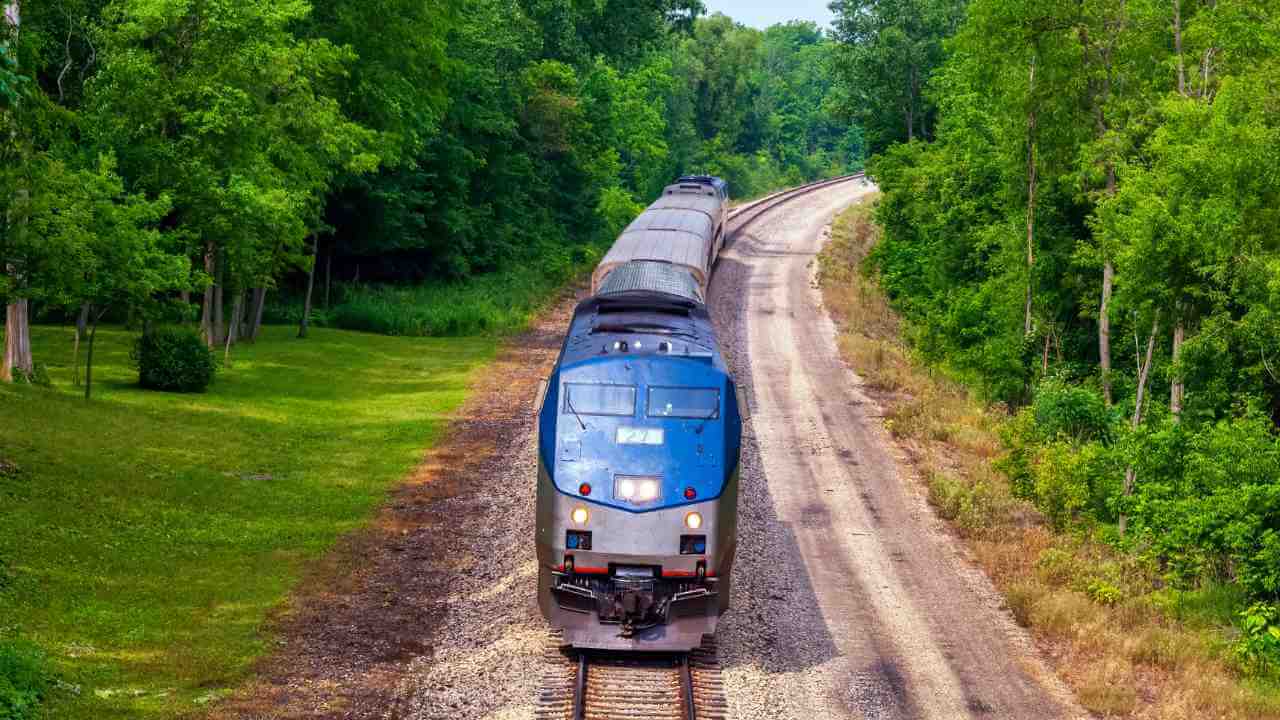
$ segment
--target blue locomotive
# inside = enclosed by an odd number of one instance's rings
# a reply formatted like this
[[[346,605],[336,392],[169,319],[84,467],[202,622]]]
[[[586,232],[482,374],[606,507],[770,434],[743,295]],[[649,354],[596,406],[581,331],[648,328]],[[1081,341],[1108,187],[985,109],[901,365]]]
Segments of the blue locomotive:
[[[538,413],[537,553],[539,568],[539,601],[542,614],[576,648],[683,652],[698,647],[728,607],[731,571],[736,545],[738,479],[742,423],[737,389],[721,355],[705,303],[707,282],[723,243],[728,187],[716,177],[684,177],[674,184],[622,234],[593,277],[594,295],[577,306],[559,359],[544,389]]]

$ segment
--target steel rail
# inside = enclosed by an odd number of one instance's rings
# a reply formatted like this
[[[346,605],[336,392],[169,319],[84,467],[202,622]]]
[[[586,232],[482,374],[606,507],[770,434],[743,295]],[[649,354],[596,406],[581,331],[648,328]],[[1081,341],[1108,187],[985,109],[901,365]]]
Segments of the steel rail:
[[[714,639],[708,638],[703,646],[690,653],[670,654],[583,652],[562,646],[559,636],[553,636],[544,655],[547,662],[534,716],[539,720],[612,720],[616,718],[666,720],[724,720],[729,712]]]
[[[733,221],[746,214],[755,210],[760,210],[760,214],[782,203],[832,185],[859,179],[866,180],[865,171],[817,181],[774,193],[745,204],[731,210],[728,217],[728,221]]]

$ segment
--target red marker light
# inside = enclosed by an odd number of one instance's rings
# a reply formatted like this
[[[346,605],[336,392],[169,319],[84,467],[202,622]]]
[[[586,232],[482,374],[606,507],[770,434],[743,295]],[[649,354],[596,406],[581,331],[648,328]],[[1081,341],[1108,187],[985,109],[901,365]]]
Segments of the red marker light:
[[[589,496],[592,489],[590,484],[586,483],[582,483],[579,488],[580,494],[584,496]]]
[[[686,499],[691,500],[695,499],[697,496],[696,490],[691,486],[684,489],[684,495]]]

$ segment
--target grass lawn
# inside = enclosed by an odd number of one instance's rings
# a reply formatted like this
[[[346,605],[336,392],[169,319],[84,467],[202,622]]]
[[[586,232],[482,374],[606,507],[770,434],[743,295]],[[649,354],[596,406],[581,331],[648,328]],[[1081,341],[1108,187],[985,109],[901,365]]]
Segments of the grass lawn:
[[[172,395],[139,390],[127,356],[134,334],[112,328],[98,331],[93,402],[86,403],[71,382],[72,330],[39,326],[32,331],[36,361],[48,363],[54,389],[0,385],[0,458],[18,467],[16,474],[0,472],[0,644],[20,635],[42,647],[60,684],[46,704],[50,718],[165,718],[192,712],[238,683],[272,640],[263,634],[264,618],[283,601],[305,562],[368,519],[388,487],[405,475],[442,431],[447,416],[460,405],[472,374],[495,355],[496,339],[409,339],[314,328],[310,340],[296,341],[292,327],[267,327],[258,345],[238,347],[206,395]]]

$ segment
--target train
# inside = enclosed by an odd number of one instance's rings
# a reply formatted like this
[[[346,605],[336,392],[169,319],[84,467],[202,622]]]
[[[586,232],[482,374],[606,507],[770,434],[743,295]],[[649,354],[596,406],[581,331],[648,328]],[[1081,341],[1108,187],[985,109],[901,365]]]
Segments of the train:
[[[561,351],[548,379],[540,386],[536,417],[537,447],[536,539],[539,609],[550,625],[563,634],[563,644],[580,650],[688,652],[700,646],[729,607],[732,568],[736,549],[740,461],[745,405],[721,351],[706,305],[711,275],[725,242],[729,197],[728,183],[714,176],[679,177],[624,230],[592,274],[591,295],[576,306]]]

